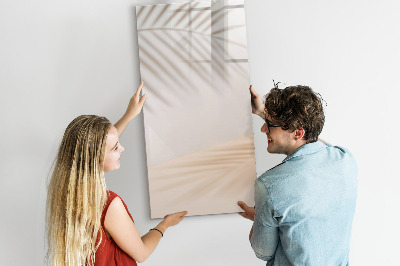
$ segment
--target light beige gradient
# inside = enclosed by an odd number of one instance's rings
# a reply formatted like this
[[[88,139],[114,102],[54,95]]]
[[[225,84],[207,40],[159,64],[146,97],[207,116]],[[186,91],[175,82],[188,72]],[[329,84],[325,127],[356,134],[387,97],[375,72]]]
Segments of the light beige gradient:
[[[235,204],[239,199],[253,205],[253,185],[256,177],[250,101],[248,71],[246,35],[243,1],[233,1],[219,0],[207,2],[193,2],[181,4],[159,5],[137,7],[137,20],[140,66],[141,75],[145,85],[142,92],[148,96],[143,110],[144,119],[151,212],[151,218],[159,218],[169,213],[184,210],[189,211],[189,215],[198,215],[237,212],[240,208]]]
[[[167,213],[173,213],[182,210],[186,210],[192,215],[197,215],[227,213],[237,212],[241,210],[235,203],[240,200],[244,201],[254,206],[254,190],[253,192],[254,178],[256,175],[254,159],[253,136],[248,136],[229,141],[202,151],[195,152],[152,166],[148,167],[150,190],[150,195],[151,213],[152,217],[162,217]]]

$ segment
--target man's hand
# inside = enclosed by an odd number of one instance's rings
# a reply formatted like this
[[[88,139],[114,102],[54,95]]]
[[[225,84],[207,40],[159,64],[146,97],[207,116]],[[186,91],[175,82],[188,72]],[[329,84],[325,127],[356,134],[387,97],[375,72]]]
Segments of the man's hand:
[[[244,211],[245,212],[239,212],[238,214],[247,219],[254,221],[255,211],[256,210],[252,207],[249,207],[248,205],[241,201],[239,201],[238,204]]]
[[[265,119],[265,110],[264,112],[265,107],[263,102],[261,98],[261,96],[259,96],[253,88],[251,84],[249,89],[251,94],[251,101],[252,109],[252,113],[258,115],[263,119]]]

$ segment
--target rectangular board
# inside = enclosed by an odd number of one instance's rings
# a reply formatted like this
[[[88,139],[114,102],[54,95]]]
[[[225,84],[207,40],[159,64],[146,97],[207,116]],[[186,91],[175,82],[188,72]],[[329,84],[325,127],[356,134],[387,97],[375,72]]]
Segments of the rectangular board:
[[[239,212],[237,201],[241,200],[253,207],[254,183],[256,175],[249,86],[246,32],[243,1],[218,0],[207,2],[193,2],[176,4],[143,6],[136,7],[137,25],[141,77],[144,82],[143,93],[148,96],[143,108],[151,214],[151,218],[160,218],[167,214],[185,210],[191,215],[201,215]]]

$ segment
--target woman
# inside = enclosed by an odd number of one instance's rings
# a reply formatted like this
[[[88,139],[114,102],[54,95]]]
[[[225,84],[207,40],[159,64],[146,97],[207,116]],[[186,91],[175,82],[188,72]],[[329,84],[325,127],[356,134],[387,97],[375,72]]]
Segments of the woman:
[[[142,237],[138,234],[132,218],[125,204],[119,196],[112,192],[107,190],[104,178],[104,173],[118,169],[120,165],[120,156],[125,148],[118,142],[119,137],[132,119],[139,114],[143,106],[146,96],[139,97],[143,85],[143,81],[130,101],[126,112],[123,116],[114,126],[105,118],[92,115],[85,115],[77,117],[68,125],[59,148],[48,190],[47,207],[47,229],[49,249],[48,255],[52,265],[137,265],[136,261],[143,262],[157,246],[166,229],[179,223],[188,212],[181,212],[166,216],[164,220]]]

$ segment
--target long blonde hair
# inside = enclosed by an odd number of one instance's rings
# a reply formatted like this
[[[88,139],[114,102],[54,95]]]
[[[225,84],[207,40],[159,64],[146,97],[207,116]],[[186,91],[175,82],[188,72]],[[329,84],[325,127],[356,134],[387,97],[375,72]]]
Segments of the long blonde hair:
[[[48,189],[48,193],[46,210],[47,236],[49,246],[47,256],[52,265],[94,265],[95,253],[101,241],[101,227],[100,220],[105,203],[107,199],[103,167],[107,134],[111,124],[107,118],[91,115],[82,115],[73,120],[66,129],[57,155]]]

